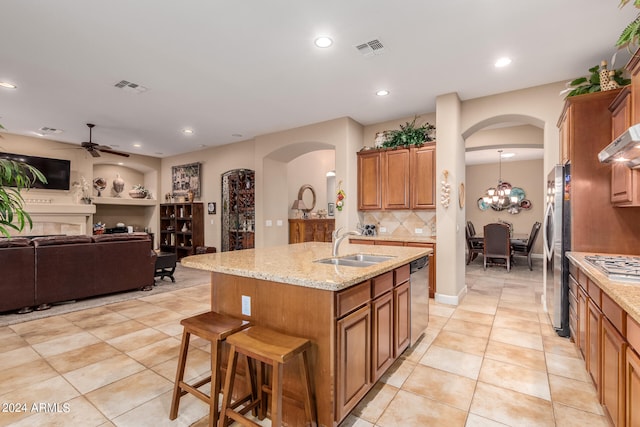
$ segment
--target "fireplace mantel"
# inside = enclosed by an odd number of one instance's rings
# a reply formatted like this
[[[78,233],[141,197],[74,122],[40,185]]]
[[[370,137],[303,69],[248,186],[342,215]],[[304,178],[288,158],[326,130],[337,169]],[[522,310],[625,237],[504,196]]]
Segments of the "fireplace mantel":
[[[27,203],[25,205],[25,211],[28,212],[32,220],[33,226],[30,230],[27,226],[21,233],[11,233],[14,235],[50,235],[54,234],[81,235],[92,234],[92,217],[96,210],[96,206],[92,204],[69,204],[47,203]]]

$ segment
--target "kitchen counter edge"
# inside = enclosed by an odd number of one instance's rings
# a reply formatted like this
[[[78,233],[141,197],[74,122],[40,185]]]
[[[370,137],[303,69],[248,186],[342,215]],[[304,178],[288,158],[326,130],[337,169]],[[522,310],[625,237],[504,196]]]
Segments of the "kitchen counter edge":
[[[588,262],[584,257],[592,255],[604,255],[602,254],[577,252],[567,252],[566,256],[572,263],[578,267],[630,316],[637,322],[640,323],[640,283],[628,283],[609,279],[606,274]],[[606,254],[610,256],[615,254]]]

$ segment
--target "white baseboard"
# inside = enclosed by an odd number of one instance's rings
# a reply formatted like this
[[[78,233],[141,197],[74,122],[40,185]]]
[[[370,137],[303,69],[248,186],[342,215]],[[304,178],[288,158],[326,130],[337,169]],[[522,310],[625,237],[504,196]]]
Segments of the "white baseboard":
[[[462,300],[467,293],[468,289],[466,285],[465,285],[458,294],[454,296],[437,293],[434,296],[434,300],[439,303],[457,306]]]

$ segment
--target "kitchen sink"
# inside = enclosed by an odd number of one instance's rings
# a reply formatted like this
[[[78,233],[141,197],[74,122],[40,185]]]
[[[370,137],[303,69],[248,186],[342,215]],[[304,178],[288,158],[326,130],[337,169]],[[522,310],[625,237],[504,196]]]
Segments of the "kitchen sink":
[[[340,257],[335,257],[322,259],[313,261],[317,263],[337,265],[356,267],[367,267],[395,258],[392,256],[361,254],[353,254]]]

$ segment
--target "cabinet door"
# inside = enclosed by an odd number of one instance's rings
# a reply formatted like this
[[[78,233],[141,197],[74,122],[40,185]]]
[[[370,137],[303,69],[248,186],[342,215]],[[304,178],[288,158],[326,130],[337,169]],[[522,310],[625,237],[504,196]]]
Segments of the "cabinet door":
[[[367,304],[349,315],[337,321],[337,364],[336,368],[337,380],[336,394],[337,402],[337,419],[343,419],[369,390],[371,385],[370,375],[371,371],[371,343],[370,339],[371,333],[371,321],[369,304]]]
[[[435,170],[435,144],[429,144],[418,148],[411,148],[410,170],[411,176],[410,182],[411,184],[411,209],[436,209],[435,198],[435,180],[434,176]]]
[[[588,315],[587,338],[587,369],[593,380],[600,400],[601,400],[601,367],[600,363],[601,357],[601,331],[602,313],[593,301],[589,298],[587,314]]]
[[[624,426],[625,406],[625,401],[624,397],[625,389],[625,354],[627,345],[624,339],[607,318],[603,316],[602,325],[602,376],[601,380],[602,402],[612,421],[614,426]]]
[[[373,152],[366,152],[358,153],[358,210],[378,210],[382,209],[382,152],[377,151]]]
[[[411,336],[411,294],[410,283],[409,281],[395,287],[393,291],[394,297],[394,358],[399,357],[402,352],[409,346]]]
[[[625,381],[626,395],[625,399],[626,415],[625,417],[627,426],[640,426],[640,358],[634,350],[630,347],[627,347],[626,352],[626,370]]]
[[[581,353],[586,362],[587,360],[587,327],[588,323],[587,318],[587,304],[588,298],[585,290],[580,285],[578,288],[578,328],[577,335],[578,333],[578,338],[576,342]]]
[[[393,292],[390,291],[377,298],[371,303],[372,317],[372,382],[376,382],[394,361],[394,303]]]
[[[559,127],[561,149],[560,156],[560,163],[563,164],[570,160],[571,146],[571,106],[568,106],[560,120]]]
[[[398,149],[384,152],[383,164],[383,180],[382,184],[383,192],[383,209],[410,209],[409,177],[410,163],[410,153],[408,149]]]

